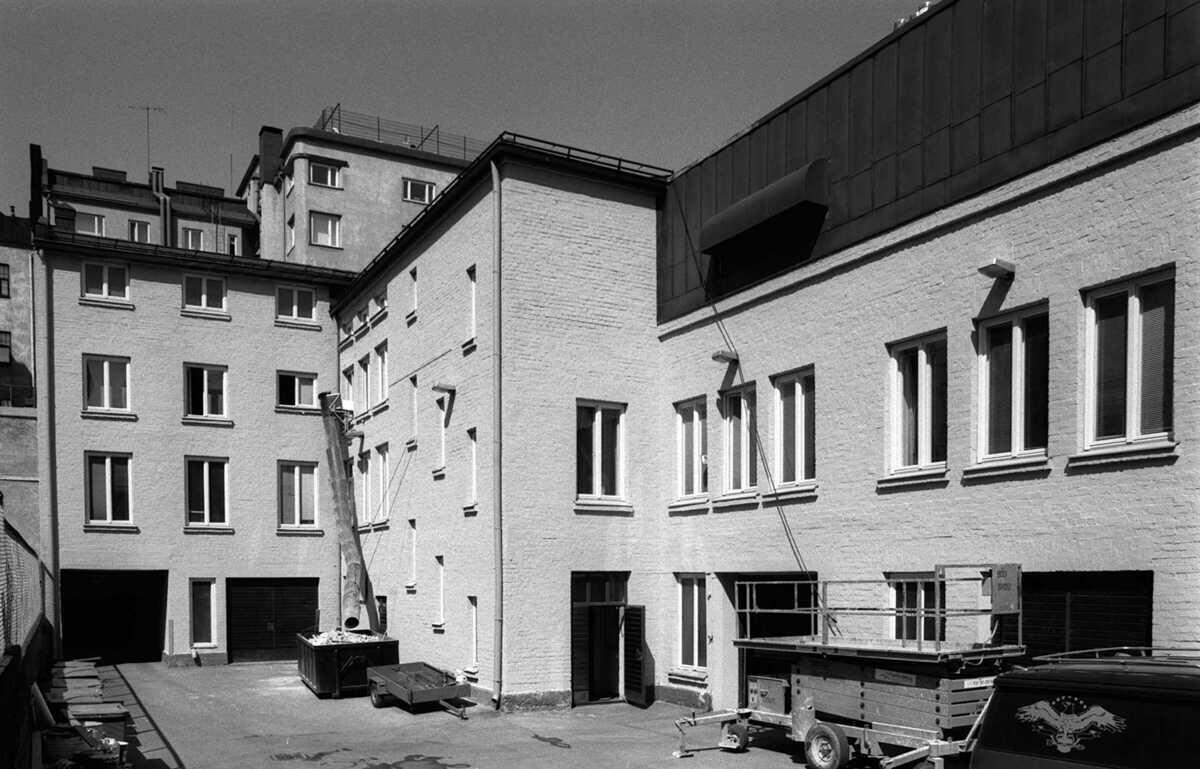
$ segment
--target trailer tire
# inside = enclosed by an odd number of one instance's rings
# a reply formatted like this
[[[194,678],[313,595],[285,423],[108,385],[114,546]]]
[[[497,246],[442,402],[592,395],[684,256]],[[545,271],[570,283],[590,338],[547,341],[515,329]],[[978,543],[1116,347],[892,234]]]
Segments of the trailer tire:
[[[849,743],[845,734],[837,725],[818,723],[809,729],[805,737],[805,751],[806,765],[811,769],[837,769],[845,764],[849,758]]]
[[[385,692],[380,691],[379,685],[375,682],[371,682],[369,689],[369,695],[372,706],[376,708],[382,708],[386,707],[390,704],[391,696]]]
[[[724,750],[732,752],[742,752],[746,750],[748,745],[748,724],[738,721],[725,722],[722,726],[722,737],[720,743],[720,747]]]

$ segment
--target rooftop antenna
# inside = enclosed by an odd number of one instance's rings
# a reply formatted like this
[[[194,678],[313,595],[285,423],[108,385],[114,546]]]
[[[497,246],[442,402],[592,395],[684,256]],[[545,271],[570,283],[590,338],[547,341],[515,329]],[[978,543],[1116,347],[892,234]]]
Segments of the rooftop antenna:
[[[166,113],[166,109],[159,106],[149,105],[126,105],[128,109],[140,110],[146,112],[146,147],[147,169],[147,176],[149,176],[151,169],[151,151],[150,147],[151,135],[151,130],[150,113],[155,112]]]

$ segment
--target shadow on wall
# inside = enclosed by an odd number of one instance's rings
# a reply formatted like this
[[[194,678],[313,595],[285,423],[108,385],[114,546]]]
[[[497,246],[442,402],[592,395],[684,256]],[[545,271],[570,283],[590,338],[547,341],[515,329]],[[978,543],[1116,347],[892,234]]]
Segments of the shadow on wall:
[[[16,361],[6,363],[0,363],[0,406],[23,407],[32,407],[36,405],[35,391],[32,372],[26,364]]]

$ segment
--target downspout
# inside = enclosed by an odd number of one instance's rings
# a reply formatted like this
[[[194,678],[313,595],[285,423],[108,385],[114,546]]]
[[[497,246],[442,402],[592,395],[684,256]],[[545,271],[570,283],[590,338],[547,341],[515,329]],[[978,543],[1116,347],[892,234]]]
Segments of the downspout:
[[[494,671],[493,698],[495,709],[501,706],[503,667],[503,521],[502,424],[503,391],[502,382],[502,285],[501,260],[502,246],[500,170],[493,160],[490,164],[492,184],[493,218],[493,348],[492,352],[494,391],[493,416],[493,506],[494,572],[495,578],[493,660]]]
[[[56,656],[62,653],[62,597],[59,550],[60,541],[57,478],[56,412],[54,395],[54,338],[53,273],[49,258],[42,249],[38,253],[44,271],[42,311],[45,317],[41,334],[46,349],[42,357],[45,375],[39,378],[42,386],[35,390],[38,417],[40,421],[38,454],[47,458],[44,467],[39,470],[39,485],[44,481],[46,485],[45,492],[38,494],[48,507],[48,530],[49,546],[38,556],[44,563],[47,555],[53,587],[54,605],[52,622],[54,626],[53,643]],[[42,523],[47,519],[39,515]],[[34,303],[39,298],[33,295]]]

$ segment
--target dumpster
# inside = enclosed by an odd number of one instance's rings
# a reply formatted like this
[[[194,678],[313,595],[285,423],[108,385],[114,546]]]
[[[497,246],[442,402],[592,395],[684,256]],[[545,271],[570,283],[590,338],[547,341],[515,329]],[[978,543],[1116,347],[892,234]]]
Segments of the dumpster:
[[[304,684],[319,697],[340,697],[366,694],[368,690],[367,667],[393,665],[398,662],[398,640],[366,631],[352,632],[297,634],[298,660],[299,675]]]

